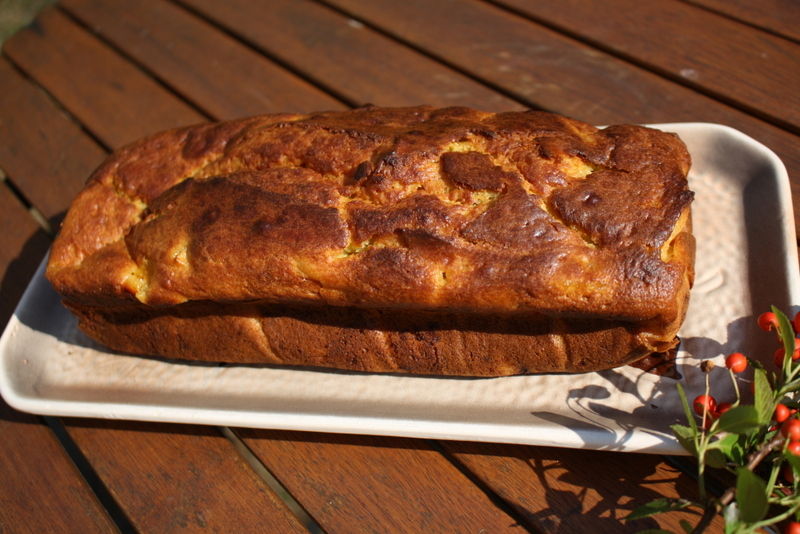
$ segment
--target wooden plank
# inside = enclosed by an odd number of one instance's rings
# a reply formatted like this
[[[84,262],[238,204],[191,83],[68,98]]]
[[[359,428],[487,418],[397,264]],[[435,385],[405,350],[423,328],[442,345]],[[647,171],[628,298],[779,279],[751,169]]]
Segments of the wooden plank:
[[[433,477],[438,477],[440,471],[435,468],[442,460],[438,455],[428,456],[431,452],[426,449],[423,453],[415,454],[411,454],[412,458],[409,460],[409,454],[405,452],[393,454],[387,457],[394,460],[400,460],[400,465],[404,468],[405,478],[401,478],[411,487],[417,483],[416,477],[422,472],[422,476],[427,477],[429,469]],[[330,460],[336,468],[334,472],[344,477],[346,473],[349,480],[352,476],[345,469],[350,467],[347,462],[341,460],[337,463],[334,457],[337,452],[343,450],[342,446],[333,447],[329,446],[323,451],[319,451],[319,447],[310,447],[310,449],[302,447],[297,447],[283,453],[283,458],[288,457],[297,464],[296,468],[300,474],[304,475],[307,473],[301,469],[302,456],[296,453],[322,452],[321,456],[323,460]],[[380,475],[387,471],[381,471],[380,460],[387,458],[383,454],[379,454],[375,451],[368,451],[367,458],[367,466],[361,471],[356,471],[361,473],[365,472],[369,474],[370,479],[362,485],[359,489],[370,488],[379,484],[375,481],[380,479]],[[106,476],[113,478],[117,476],[120,469],[130,469],[130,464],[117,464],[109,460],[106,456],[101,456],[99,460],[95,460],[95,464],[99,466],[105,465],[111,474]],[[450,483],[446,478],[444,481],[435,480],[431,481],[426,478],[426,487],[430,486],[442,493],[442,488],[448,488]],[[444,503],[438,502],[430,508],[438,513],[442,513],[442,508],[448,508],[450,514],[455,514],[448,505],[448,499],[456,499],[455,495],[444,498]],[[326,520],[334,524],[334,527],[341,526],[340,530],[346,530],[353,525],[348,525],[342,526],[347,518],[330,518],[326,516]],[[377,448],[384,446],[388,443],[396,443],[396,440],[382,440],[372,446]],[[356,441],[357,452],[361,453],[364,442],[358,438],[348,438]],[[420,511],[415,508],[413,513],[418,520],[421,516],[425,520],[427,511]],[[350,463],[356,463],[362,460],[363,455],[359,454],[354,456],[349,457]],[[148,446],[140,439],[127,447],[142,446]],[[392,496],[392,494],[383,488],[378,488],[382,490],[381,497]],[[335,480],[328,479],[328,489],[336,489],[334,485]],[[411,442],[410,448],[419,447],[422,442]],[[479,502],[483,501],[485,497],[479,494],[474,498]],[[410,503],[400,500],[401,506],[410,506],[415,503]],[[283,476],[291,476],[291,472],[288,467]],[[170,445],[170,454],[174,453],[175,444]],[[317,496],[315,501],[321,506],[325,506]],[[335,511],[328,510],[328,515],[336,515]],[[379,508],[372,513],[379,514],[383,508]],[[326,462],[320,461],[318,465],[330,465]],[[151,473],[162,473],[158,469],[154,469]],[[451,467],[445,470],[452,476]],[[376,509],[379,505],[372,503],[372,508]],[[315,473],[308,473],[308,477],[312,477]],[[475,492],[474,486],[467,486],[473,489],[469,490]],[[315,481],[317,479],[309,478],[305,480]],[[372,524],[376,525],[380,523],[377,520]],[[141,460],[144,455],[136,458]],[[91,439],[101,439],[96,436]],[[437,488],[436,483],[442,484]],[[131,508],[135,508],[133,501]],[[145,432],[137,432],[141,435]],[[145,471],[149,468],[145,466]],[[393,477],[396,475],[389,473]],[[122,495],[122,493],[117,493],[117,495]],[[146,461],[143,465],[147,466]],[[378,497],[377,501],[382,500]],[[302,482],[296,482],[297,485]],[[130,498],[127,495],[125,499]],[[96,463],[99,461],[104,463]],[[441,499],[440,495],[437,499]],[[474,494],[469,493],[470,496]]]
[[[134,65],[111,50],[94,37],[79,27],[56,8],[49,8],[40,14],[31,26],[17,33],[4,44],[3,53],[44,87],[72,114],[89,129],[108,147],[121,145],[155,132],[170,128],[204,121],[205,117],[177,98],[163,99],[164,88]],[[85,87],[95,87],[97,91],[85,91]]]
[[[232,444],[211,427],[150,425],[145,423],[119,424],[65,420],[65,429],[131,523],[144,531],[163,532],[172,530],[261,531],[266,524],[271,532],[304,532],[297,520],[246,463]],[[91,115],[91,129],[107,138],[109,144],[124,142],[119,132],[156,130],[163,120],[156,112],[143,110],[139,115]],[[75,84],[68,97],[87,102],[102,100],[109,88],[103,83]],[[168,109],[178,99],[156,83],[143,101],[155,110]],[[58,110],[52,106],[40,109],[47,124],[55,125],[55,129],[42,131],[42,135],[60,137],[67,120],[57,121]],[[44,14],[43,34],[53,38],[52,26],[73,24],[56,10]],[[50,91],[53,83],[58,91],[63,80],[37,71],[45,90]],[[93,46],[71,61],[78,63],[110,52],[100,52]],[[119,106],[130,100],[135,105],[138,94],[124,91],[112,97]],[[69,154],[76,166],[86,165],[93,155],[82,152]],[[23,214],[3,210],[11,219],[3,228],[13,228],[13,224],[25,220]],[[43,166],[56,165],[57,154],[42,151]],[[74,25],[67,38],[79,40],[74,34],[82,31]],[[33,128],[32,123],[21,123],[20,128]],[[30,48],[37,53],[51,53],[35,49],[40,42]],[[45,138],[41,144],[48,146],[53,143]],[[78,136],[89,137],[83,132],[76,132]]]
[[[105,156],[105,151],[95,142],[81,131],[81,127],[59,111],[54,102],[32,83],[24,78],[5,58],[0,57],[0,122],[0,164],[16,187],[55,227],[75,194],[80,190],[89,175]]]
[[[0,243],[0,330],[4,329],[32,276],[35,270],[45,255],[50,243],[49,238],[10,189],[6,183],[0,182]],[[4,162],[0,159],[0,169]]]
[[[118,531],[99,502],[51,431],[35,417],[17,412],[0,399],[0,495],[0,532],[27,533],[58,532],[67,527],[70,532],[93,533],[108,533]]]
[[[690,3],[701,6],[748,24],[754,25],[763,29],[796,41],[800,42],[800,4],[795,0],[761,0],[757,3],[750,0],[683,0]]]
[[[222,120],[268,113],[295,112],[302,113],[315,110],[344,109],[344,104],[268,60],[263,56],[187,11],[165,0],[145,0],[134,2],[122,0],[68,0],[60,3],[62,7],[147,69],[182,96],[214,118]]]
[[[500,0],[501,3],[535,19],[663,73],[768,120],[783,127],[800,132],[800,77],[800,45],[701,8],[673,0],[610,0],[600,3],[589,0],[568,0],[555,3],[544,0]]]
[[[121,503],[133,526],[141,532],[251,532],[300,533],[307,531],[263,480],[259,478],[228,441],[212,427],[95,420],[65,419],[70,435],[88,458],[93,468],[116,500]]]
[[[353,532],[355,525],[364,532],[523,532],[516,520],[501,509],[439,453],[420,440],[243,429],[236,430],[253,452],[315,519],[326,533]]]
[[[67,421],[65,427],[84,452],[89,462],[98,472],[113,494],[120,501],[120,505],[132,518],[132,522],[147,512],[141,509],[141,503],[135,499],[135,493],[123,491],[128,486],[136,486],[138,479],[131,480],[132,475],[124,471],[128,463],[120,463],[111,457],[111,450],[105,450],[82,435],[84,430],[74,425],[71,421]],[[148,455],[148,457],[136,459],[140,464],[140,469],[150,476],[161,471],[158,465],[153,465],[159,459],[150,457],[155,455]],[[165,455],[170,456],[174,447],[158,442],[158,455]],[[323,447],[325,455],[336,457],[339,453],[339,448],[334,444]],[[151,446],[146,439],[151,439],[139,436],[132,448],[146,448]],[[92,91],[103,91],[102,87],[90,86],[85,86],[80,89],[90,94],[84,97],[89,99],[98,97],[91,95]],[[137,119],[144,122],[150,120],[150,114],[142,114]],[[431,452],[434,462],[441,462],[441,458],[436,452]],[[493,518],[498,513],[491,506],[487,505],[488,509],[495,515],[488,514],[488,518]],[[156,521],[169,522],[170,518],[155,518],[146,521]],[[161,493],[169,494],[174,488],[160,488]],[[124,485],[120,488],[115,487],[118,479],[124,480]],[[297,456],[294,461],[302,463],[306,460],[301,456]],[[408,499],[412,498],[407,495],[402,495],[398,498]],[[354,438],[350,440],[356,444],[361,438]],[[478,492],[482,500],[486,501],[486,497]],[[114,445],[113,450],[120,450],[120,446]],[[177,459],[173,458],[173,463],[180,465]],[[424,465],[422,461],[418,459],[417,464]],[[94,125],[99,129],[104,125]],[[469,488],[469,483],[462,481]],[[125,127],[124,123],[118,127]],[[195,451],[191,454],[200,454]],[[453,505],[454,510],[459,508]],[[280,466],[279,471],[284,471]],[[152,501],[152,496],[147,497]]]
[[[706,122],[725,124],[746,133],[775,151],[787,166],[792,183],[793,205],[800,205],[800,142],[795,135],[624,61],[490,4],[471,0],[453,0],[449,2],[428,2],[424,0],[408,0],[401,4],[386,0],[327,0],[350,14],[437,56],[480,79],[489,81],[533,106],[598,124],[631,123]],[[795,213],[796,224],[800,227],[800,214]]]
[[[214,20],[267,54],[286,64],[352,105],[369,103],[387,106],[429,104],[442,106],[463,105],[491,111],[521,108],[520,104],[431,59],[395,42],[357,22],[309,0],[272,0],[268,2],[250,2],[246,0],[233,0],[223,3],[212,0],[180,0]]]
[[[661,497],[676,497],[694,498],[697,494],[696,482],[680,471],[664,463],[659,457],[640,454],[462,442],[443,442],[442,446],[480,480],[544,533],[569,532],[603,533],[610,532],[637,532],[648,529],[665,529],[675,532],[683,532],[679,522],[682,518],[696,524],[700,517],[695,513],[677,512],[629,522],[621,522],[631,511],[644,504]],[[723,532],[723,522],[718,515],[708,531]]]

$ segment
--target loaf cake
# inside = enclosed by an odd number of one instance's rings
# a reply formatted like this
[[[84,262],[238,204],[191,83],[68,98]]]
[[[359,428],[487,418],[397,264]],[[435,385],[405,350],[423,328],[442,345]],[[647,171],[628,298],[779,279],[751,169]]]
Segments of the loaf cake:
[[[322,367],[371,372],[403,372],[434,375],[497,376],[529,373],[584,372],[612,368],[673,347],[686,310],[693,277],[694,245],[689,211],[693,196],[686,181],[691,158],[678,136],[641,126],[620,125],[601,128],[542,111],[492,113],[463,108],[382,108],[369,106],[352,111],[272,115],[181,128],[153,135],[116,151],[95,171],[70,208],[50,254],[46,275],[89,336],[116,351],[180,359]]]

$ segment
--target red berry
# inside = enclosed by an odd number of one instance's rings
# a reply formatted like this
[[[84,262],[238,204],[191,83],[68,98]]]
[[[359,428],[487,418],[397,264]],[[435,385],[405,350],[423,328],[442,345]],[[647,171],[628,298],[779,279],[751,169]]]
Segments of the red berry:
[[[748,364],[747,358],[741,353],[736,352],[729,355],[726,359],[726,367],[730,370],[735,373],[741,373],[747,368]]]
[[[795,332],[800,332],[800,312],[798,312],[795,316],[793,322],[793,324]]]
[[[787,446],[787,451],[797,456],[800,456],[800,441],[790,441],[788,445]]]
[[[781,367],[783,366],[783,361],[785,354],[785,349],[782,347],[775,352],[774,359],[776,366]],[[792,361],[796,361],[800,360],[800,338],[795,340],[795,348],[792,354]]]
[[[710,414],[716,412],[717,406],[716,400],[712,396],[708,395],[701,395],[694,399],[693,405],[695,412],[702,416],[705,410]]]
[[[782,466],[781,470],[781,474],[788,483],[792,484],[794,480],[794,475],[792,467],[787,463]]]
[[[758,318],[758,324],[761,329],[765,331],[770,331],[777,328],[778,322],[776,315],[772,312],[768,312],[761,314]]]
[[[716,410],[712,415],[713,417],[717,418],[727,411],[732,408],[732,404],[727,402],[724,402],[719,404]]]
[[[791,522],[786,525],[786,526],[784,530],[784,534],[800,534],[800,522]]]
[[[782,423],[786,421],[790,416],[790,409],[786,405],[782,404],[778,404],[775,409],[773,419],[778,423]]]
[[[791,440],[796,441],[800,441],[800,419],[792,418],[787,420],[782,424],[781,429],[781,434],[785,437]]]

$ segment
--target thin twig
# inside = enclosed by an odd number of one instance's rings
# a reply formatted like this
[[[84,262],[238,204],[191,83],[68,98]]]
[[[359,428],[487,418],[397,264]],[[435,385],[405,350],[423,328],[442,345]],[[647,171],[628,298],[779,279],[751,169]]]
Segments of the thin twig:
[[[718,500],[708,500],[703,516],[695,527],[691,534],[699,534],[704,532],[714,518],[728,505],[733,501],[736,493],[735,487],[729,487]],[[784,441],[783,435],[778,434],[754,452],[748,458],[748,464],[744,467],[752,472],[768,454],[776,448],[782,445]]]

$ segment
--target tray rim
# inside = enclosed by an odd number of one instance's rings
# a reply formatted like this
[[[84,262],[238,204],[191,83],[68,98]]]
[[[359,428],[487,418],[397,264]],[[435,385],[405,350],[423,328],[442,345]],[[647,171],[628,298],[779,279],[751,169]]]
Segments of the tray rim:
[[[3,365],[9,340],[22,324],[18,316],[31,302],[34,282],[44,279],[45,256],[0,338],[0,394],[10,406],[21,411],[43,415],[88,417],[148,421],[322,432],[380,435],[415,438],[448,439],[603,449],[602,444],[588,444],[584,441],[576,442],[571,430],[565,428],[560,434],[548,428],[548,438],[539,437],[534,440],[514,432],[515,426],[482,422],[423,421],[418,419],[356,416],[356,425],[351,415],[303,414],[264,410],[230,410],[202,408],[198,409],[184,406],[153,406],[138,404],[57,400],[20,394]],[[664,123],[648,125],[665,131],[707,129],[745,144],[765,157],[774,171],[781,207],[782,223],[784,227],[785,266],[789,275],[786,281],[790,304],[800,303],[800,269],[796,252],[796,240],[791,192],[788,175],[782,161],[766,146],[734,128],[719,124],[700,122]],[[654,449],[621,448],[614,450],[675,454],[686,454],[676,440]]]

